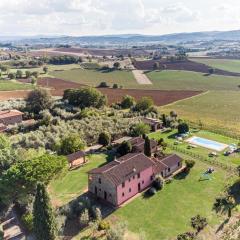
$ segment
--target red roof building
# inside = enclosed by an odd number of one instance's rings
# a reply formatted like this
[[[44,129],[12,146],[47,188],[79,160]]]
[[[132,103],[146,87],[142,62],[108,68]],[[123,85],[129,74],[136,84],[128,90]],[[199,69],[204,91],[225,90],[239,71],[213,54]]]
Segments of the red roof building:
[[[182,159],[178,156],[174,154],[165,157],[161,159],[153,158],[154,159],[149,158],[142,153],[130,153],[105,165],[99,168],[94,169],[88,172],[89,176],[88,181],[88,187],[89,191],[97,197],[106,201],[110,203],[115,206],[119,206],[123,203],[131,198],[138,193],[151,186],[154,179],[154,176],[160,174],[164,177],[168,177],[169,176],[182,167]]]

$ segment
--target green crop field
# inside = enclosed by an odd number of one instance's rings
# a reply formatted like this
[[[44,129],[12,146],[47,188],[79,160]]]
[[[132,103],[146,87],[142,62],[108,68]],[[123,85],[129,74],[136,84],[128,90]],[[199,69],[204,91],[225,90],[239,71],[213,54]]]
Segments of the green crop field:
[[[190,60],[197,62],[205,64],[214,68],[216,68],[232,72],[235,72],[240,73],[240,60],[224,59],[217,59],[199,58],[193,58]]]
[[[117,70],[109,72],[103,72],[99,70],[73,69],[75,70],[59,71],[51,72],[50,74],[55,77],[60,78],[66,80],[75,82],[91,86],[96,86],[100,84],[102,82],[107,82],[108,85],[111,86],[115,83],[126,88],[136,88],[137,84],[137,83],[132,73],[127,71],[119,71]]]
[[[163,112],[169,113],[169,111],[174,110],[178,113],[181,118],[198,123],[200,121],[206,126],[218,130],[224,131],[233,135],[240,135],[240,105],[239,107],[240,92],[236,91],[211,91],[204,94],[188,99],[177,102],[160,108]]]
[[[32,89],[33,87],[33,86],[29,84],[25,84],[13,81],[14,80],[0,80],[0,91],[8,91],[21,90],[25,90]]]
[[[146,74],[152,82],[154,87],[163,90],[204,90],[202,91],[211,90],[238,90],[240,83],[240,78],[236,77],[219,76],[217,75],[206,76],[202,73],[193,72],[187,71],[153,71]]]

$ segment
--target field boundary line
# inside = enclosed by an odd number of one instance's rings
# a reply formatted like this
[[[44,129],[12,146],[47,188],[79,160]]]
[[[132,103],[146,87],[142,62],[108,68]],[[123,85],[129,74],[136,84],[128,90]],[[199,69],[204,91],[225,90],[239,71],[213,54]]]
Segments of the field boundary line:
[[[168,107],[177,103],[187,100],[197,97],[205,95],[211,92],[212,91],[206,90],[208,91],[205,91],[196,95],[189,97],[188,97],[184,99],[178,100],[172,103],[164,105],[165,106],[159,106],[162,107]],[[180,89],[179,91],[181,91]]]

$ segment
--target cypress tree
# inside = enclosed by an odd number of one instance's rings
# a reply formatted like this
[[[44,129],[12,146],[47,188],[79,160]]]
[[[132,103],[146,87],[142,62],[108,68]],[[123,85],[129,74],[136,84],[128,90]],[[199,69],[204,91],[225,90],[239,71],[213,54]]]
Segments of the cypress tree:
[[[37,240],[55,240],[56,238],[56,228],[55,217],[53,212],[48,194],[45,187],[43,183],[38,183],[37,188],[33,209],[33,215],[34,217],[33,222],[34,226],[34,230],[36,237]]]
[[[147,136],[145,139],[144,148],[144,154],[149,157],[151,157],[151,147],[150,140]]]

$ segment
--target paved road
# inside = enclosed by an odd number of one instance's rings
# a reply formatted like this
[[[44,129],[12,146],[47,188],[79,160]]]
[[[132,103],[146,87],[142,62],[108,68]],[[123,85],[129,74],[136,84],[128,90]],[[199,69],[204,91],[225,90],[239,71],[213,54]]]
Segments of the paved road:
[[[138,83],[142,85],[151,85],[152,83],[147,76],[147,74],[146,76],[142,70],[134,70],[132,71],[135,78]]]

